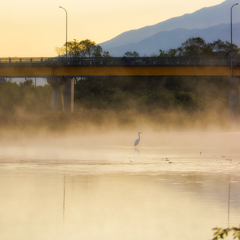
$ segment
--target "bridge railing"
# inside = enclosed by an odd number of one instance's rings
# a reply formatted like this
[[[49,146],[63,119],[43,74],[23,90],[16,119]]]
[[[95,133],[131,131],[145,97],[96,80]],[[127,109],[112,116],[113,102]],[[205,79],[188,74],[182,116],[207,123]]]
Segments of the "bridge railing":
[[[220,57],[222,58],[216,57],[104,57],[72,57],[64,58],[66,57],[43,58],[18,58],[0,58],[0,66],[7,65],[28,65],[51,66],[56,66],[60,65],[61,66],[65,65],[76,66],[81,65],[85,66],[94,65],[119,65],[123,66],[132,65],[193,65],[231,65],[231,57]],[[232,58],[233,65],[240,65],[240,57]]]

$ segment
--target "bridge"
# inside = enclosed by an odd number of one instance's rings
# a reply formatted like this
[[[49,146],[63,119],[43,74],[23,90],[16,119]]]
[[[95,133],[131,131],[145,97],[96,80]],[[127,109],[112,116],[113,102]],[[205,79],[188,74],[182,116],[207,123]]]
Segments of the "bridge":
[[[66,77],[89,76],[240,76],[240,58],[234,58],[231,65],[231,57],[223,58],[179,57],[116,57],[101,57],[91,58],[71,57],[67,58],[63,57],[56,57],[54,58],[0,58],[0,77]]]
[[[97,57],[93,58],[79,57],[56,57],[54,58],[0,58],[0,77],[44,77],[48,79],[48,83],[52,86],[51,110],[63,110],[68,109],[74,112],[74,82],[73,77],[102,76],[223,76],[228,77],[230,89],[229,102],[229,109],[233,111],[240,111],[239,97],[240,85],[239,76],[240,78],[240,57],[235,58],[225,57],[218,58],[212,57],[124,57]]]

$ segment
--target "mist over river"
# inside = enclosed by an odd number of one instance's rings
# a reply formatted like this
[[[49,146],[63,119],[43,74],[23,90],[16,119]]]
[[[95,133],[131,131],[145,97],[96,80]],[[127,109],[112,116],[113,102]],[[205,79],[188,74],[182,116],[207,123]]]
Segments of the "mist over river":
[[[239,192],[240,184],[240,132],[155,132],[145,130],[141,136],[140,142],[137,147],[133,147],[134,140],[138,137],[136,132],[126,131],[106,133],[89,133],[55,137],[21,138],[0,140],[0,239],[9,240],[15,239],[34,240],[104,239],[131,240],[161,239],[170,240],[211,239],[213,235],[212,227],[238,227],[240,223],[240,196]]]

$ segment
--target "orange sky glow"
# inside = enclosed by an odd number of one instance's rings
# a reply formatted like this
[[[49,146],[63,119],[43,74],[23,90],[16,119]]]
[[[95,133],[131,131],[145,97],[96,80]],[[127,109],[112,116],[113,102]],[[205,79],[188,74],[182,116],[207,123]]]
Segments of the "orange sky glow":
[[[66,37],[66,15],[64,10],[58,7],[62,6],[67,10],[68,16],[68,42],[74,39],[81,40],[88,39],[100,43],[111,39],[125,31],[136,29],[146,26],[155,24],[173,17],[180,16],[186,13],[191,13],[204,7],[214,6],[223,2],[223,0],[204,0],[200,1],[180,0],[147,0],[149,1],[141,0],[104,0],[100,1],[96,0],[87,1],[71,0],[24,0],[20,1],[16,0],[8,0],[1,3],[0,13],[1,23],[1,34],[0,57],[51,57],[56,56],[55,47],[60,47],[65,43]]]

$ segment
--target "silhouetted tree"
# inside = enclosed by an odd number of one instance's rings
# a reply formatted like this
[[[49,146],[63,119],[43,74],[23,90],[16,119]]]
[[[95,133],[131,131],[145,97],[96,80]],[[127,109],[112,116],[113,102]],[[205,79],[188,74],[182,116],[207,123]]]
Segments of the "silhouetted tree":
[[[102,55],[104,57],[111,57],[108,51],[104,51]]]
[[[205,40],[199,37],[195,37],[197,38],[190,38],[185,41],[179,48],[175,49],[171,49],[166,52],[160,49],[160,56],[176,57],[176,56],[180,57],[184,56],[189,57],[209,57],[213,56],[220,57],[229,57],[231,53],[231,44],[227,41],[223,42],[222,40],[218,39],[218,40],[211,43],[206,43]],[[240,51],[240,50],[236,44],[232,45],[233,56],[238,56]]]
[[[138,53],[135,51],[133,51],[132,55],[133,53],[133,57],[139,57],[139,53]]]
[[[57,52],[58,56],[64,55],[66,52],[66,48],[64,47],[55,47],[55,51]]]
[[[164,50],[160,49],[159,48],[160,55],[159,53],[159,57],[167,57],[167,54]]]
[[[170,49],[169,51],[168,49],[167,55],[170,57],[175,57],[176,56],[178,51],[176,50],[178,49]]]
[[[96,44],[95,42],[88,39],[80,41],[74,39],[74,41],[69,41],[67,42],[68,52],[69,56],[74,57],[101,57],[103,54],[103,50],[101,46]],[[55,50],[58,54],[59,56],[63,54],[65,54],[66,48],[66,43],[62,46],[64,47],[56,47]],[[108,54],[109,56],[109,51]]]
[[[95,57],[101,57],[103,52],[103,50],[101,46],[99,45],[97,45],[93,47],[93,52],[92,56]]]
[[[124,57],[139,57],[139,53],[138,53],[135,51],[132,52],[128,51],[126,53],[125,51]]]
[[[183,55],[183,49],[184,48],[181,47],[177,48],[177,54],[176,55],[180,57]]]
[[[96,43],[95,42],[88,39],[84,40],[83,39],[80,43],[83,49],[81,52],[83,53],[83,56],[87,56],[89,57],[93,56],[93,55],[95,51],[95,47]]]
[[[210,44],[213,50],[213,56],[224,57],[229,57],[231,54],[231,43],[230,43],[227,41],[223,42],[223,41],[219,39]],[[237,56],[239,53],[239,49],[237,45],[236,44],[232,44],[233,56]]]
[[[199,37],[195,38],[191,38],[187,39],[184,43],[182,43],[183,55],[186,56],[202,56],[203,54],[203,49],[205,48],[206,44],[205,40]]]

